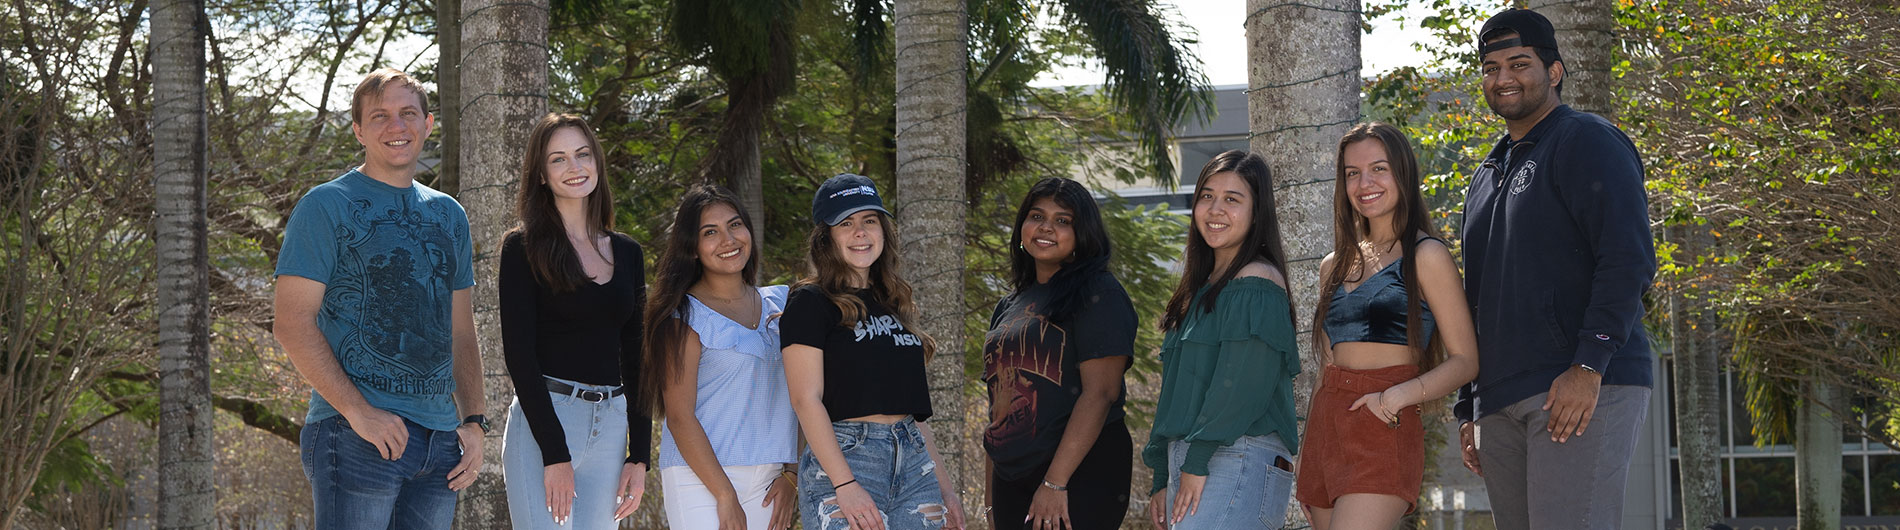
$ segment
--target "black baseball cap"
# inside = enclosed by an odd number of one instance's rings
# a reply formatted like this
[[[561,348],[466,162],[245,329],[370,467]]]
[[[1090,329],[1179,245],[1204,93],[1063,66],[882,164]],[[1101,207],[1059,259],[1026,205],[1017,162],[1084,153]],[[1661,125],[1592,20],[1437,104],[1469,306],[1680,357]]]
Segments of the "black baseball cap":
[[[827,180],[819,187],[813,198],[812,209],[812,218],[818,224],[824,226],[835,226],[847,217],[863,210],[876,210],[888,216],[890,212],[884,208],[881,198],[872,180],[861,175],[842,173]]]
[[[1481,59],[1484,54],[1501,49],[1522,46],[1546,49],[1554,53],[1559,50],[1553,26],[1549,20],[1541,14],[1528,9],[1511,8],[1494,15],[1483,24],[1478,34],[1478,48]],[[1516,37],[1489,44],[1485,42],[1500,33],[1515,33]]]

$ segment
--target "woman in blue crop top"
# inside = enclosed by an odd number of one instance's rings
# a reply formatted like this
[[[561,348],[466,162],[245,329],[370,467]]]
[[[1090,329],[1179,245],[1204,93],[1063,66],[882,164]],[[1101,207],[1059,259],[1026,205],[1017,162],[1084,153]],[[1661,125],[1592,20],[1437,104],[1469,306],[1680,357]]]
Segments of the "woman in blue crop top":
[[[793,521],[797,422],[790,403],[781,357],[777,319],[786,299],[786,286],[756,287],[757,265],[751,220],[733,194],[718,187],[703,185],[690,189],[681,200],[668,233],[645,314],[649,331],[645,401],[664,417],[658,462],[668,527],[683,530],[786,529]]]
[[[812,530],[892,530],[961,529],[964,519],[957,491],[937,466],[941,463],[927,421],[932,414],[925,366],[935,347],[929,337],[912,327],[919,320],[909,284],[900,275],[895,228],[873,182],[860,175],[842,174],[825,181],[813,197],[812,218],[815,222],[808,241],[812,276],[800,281],[790,294],[781,323],[785,367],[791,396],[808,447],[800,458],[799,505],[803,527]]]
[[[1166,332],[1160,354],[1164,372],[1152,430],[1141,459],[1154,471],[1147,514],[1157,529],[1192,530],[1210,529],[1231,530],[1281,528],[1293,479],[1290,449],[1297,439],[1292,388],[1294,375],[1300,371],[1291,306],[1284,277],[1285,254],[1275,213],[1272,182],[1267,162],[1257,154],[1236,150],[1218,154],[1203,168],[1197,180],[1183,274],[1158,326]]]
[[[1314,316],[1314,346],[1324,370],[1311,402],[1296,493],[1316,530],[1391,528],[1416,504],[1423,472],[1423,425],[1419,404],[1447,396],[1477,375],[1476,340],[1457,265],[1445,244],[1435,236],[1419,186],[1418,166],[1408,141],[1398,129],[1381,122],[1355,125],[1339,142],[1334,200],[1336,242],[1333,251],[1321,263],[1321,294]]]

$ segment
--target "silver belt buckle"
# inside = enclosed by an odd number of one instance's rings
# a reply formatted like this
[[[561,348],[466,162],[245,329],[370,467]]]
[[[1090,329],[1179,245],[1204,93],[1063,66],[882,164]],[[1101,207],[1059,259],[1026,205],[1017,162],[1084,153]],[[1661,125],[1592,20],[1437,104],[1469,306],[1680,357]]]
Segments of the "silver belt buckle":
[[[604,392],[584,389],[579,391],[578,397],[585,401],[598,403],[607,399],[607,394]]]

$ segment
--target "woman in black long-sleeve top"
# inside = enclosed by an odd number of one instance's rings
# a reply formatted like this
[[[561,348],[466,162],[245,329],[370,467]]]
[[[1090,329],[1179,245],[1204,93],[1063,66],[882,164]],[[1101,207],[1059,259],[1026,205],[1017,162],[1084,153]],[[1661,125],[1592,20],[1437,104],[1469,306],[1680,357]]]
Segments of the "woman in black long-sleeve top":
[[[644,275],[641,248],[630,237],[612,231],[611,189],[602,182],[599,145],[585,121],[577,116],[550,114],[536,123],[524,161],[516,208],[522,224],[508,233],[501,246],[499,279],[504,355],[516,392],[503,440],[506,489],[514,528],[557,528],[571,520],[573,528],[609,529],[637,508],[643,493],[650,449],[651,420],[643,410],[627,403],[639,376]]]

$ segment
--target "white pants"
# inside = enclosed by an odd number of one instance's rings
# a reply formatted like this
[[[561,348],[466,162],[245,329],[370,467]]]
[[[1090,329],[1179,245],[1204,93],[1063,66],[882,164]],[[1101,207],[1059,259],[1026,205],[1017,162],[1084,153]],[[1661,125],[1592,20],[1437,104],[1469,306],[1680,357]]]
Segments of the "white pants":
[[[660,474],[666,515],[669,527],[674,530],[717,530],[719,523],[717,503],[711,492],[689,466],[675,466],[661,469]],[[747,466],[727,466],[722,469],[735,490],[745,515],[745,527],[754,530],[767,530],[773,509],[762,505],[770,487],[784,468],[783,463]],[[786,523],[796,520],[797,514],[795,508]],[[796,503],[795,499],[788,499],[783,502]]]

